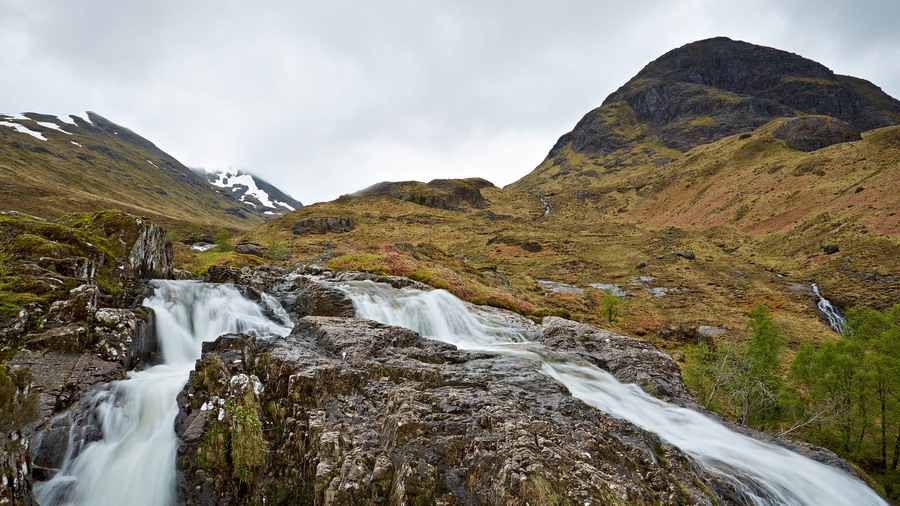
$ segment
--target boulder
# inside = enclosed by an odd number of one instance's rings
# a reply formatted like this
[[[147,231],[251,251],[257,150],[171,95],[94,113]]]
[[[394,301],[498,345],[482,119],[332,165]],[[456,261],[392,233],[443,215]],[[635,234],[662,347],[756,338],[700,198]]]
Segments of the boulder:
[[[824,244],[822,247],[824,253],[829,255],[832,254],[836,253],[840,250],[839,249],[838,245],[831,243],[827,243],[829,244]]]
[[[236,253],[243,254],[259,256],[263,256],[259,249],[259,245],[252,243],[242,243],[235,246],[234,250]]]
[[[352,219],[348,217],[330,217],[324,218],[311,217],[300,219],[294,222],[291,227],[292,232],[297,235],[314,234],[339,233],[344,233],[353,230],[355,226]]]

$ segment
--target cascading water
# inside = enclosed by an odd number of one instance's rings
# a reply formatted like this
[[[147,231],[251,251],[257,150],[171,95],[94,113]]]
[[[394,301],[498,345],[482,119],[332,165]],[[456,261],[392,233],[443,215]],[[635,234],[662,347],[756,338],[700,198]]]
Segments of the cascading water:
[[[841,333],[846,322],[846,320],[841,314],[839,310],[828,300],[821,295],[818,285],[812,282],[811,287],[813,292],[817,298],[817,307],[825,317],[828,323],[836,332]]]
[[[176,399],[201,353],[201,344],[228,333],[243,333],[261,338],[284,336],[290,332],[290,320],[274,298],[263,298],[264,302],[283,324],[273,322],[267,318],[259,305],[245,298],[234,287],[187,281],[167,281],[159,280],[154,295],[144,301],[144,305],[154,310],[156,317],[156,331],[163,363],[137,372],[130,372],[127,380],[112,383],[96,396],[96,412],[102,428],[102,439],[89,444],[73,458],[68,458],[60,472],[49,481],[36,487],[36,499],[43,506],[70,504],[98,506],[109,505],[166,505],[174,503],[177,438],[174,431],[174,421],[178,411]]]
[[[539,196],[539,199],[542,205],[544,205],[544,210],[542,214],[542,216],[546,216],[550,214],[552,210],[552,206],[551,205],[543,196]]]
[[[426,337],[452,344],[463,349],[490,350],[540,361],[543,372],[565,385],[574,396],[595,407],[650,431],[690,455],[707,470],[731,482],[749,504],[844,505],[886,504],[877,494],[860,481],[837,469],[817,462],[785,449],[738,434],[698,412],[668,404],[649,395],[635,385],[622,384],[607,372],[595,367],[555,360],[544,360],[543,348],[536,344],[522,345],[527,339],[524,334],[488,317],[471,313],[460,300],[445,291],[398,290],[387,285],[370,282],[357,282],[338,285],[352,298],[358,316],[411,329]]]

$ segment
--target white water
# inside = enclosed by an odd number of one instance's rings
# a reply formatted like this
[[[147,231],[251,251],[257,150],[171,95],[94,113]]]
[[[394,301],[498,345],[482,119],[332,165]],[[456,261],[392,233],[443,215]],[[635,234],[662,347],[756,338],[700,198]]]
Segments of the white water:
[[[174,421],[178,411],[176,399],[201,353],[201,344],[228,333],[243,333],[261,338],[269,338],[289,334],[289,319],[281,324],[270,321],[258,304],[243,297],[234,287],[187,281],[155,281],[156,289],[153,296],[144,301],[144,305],[153,309],[156,315],[156,327],[163,363],[138,372],[129,372],[129,379],[111,384],[97,396],[97,415],[102,427],[103,439],[89,444],[76,458],[68,461],[54,478],[36,488],[36,498],[42,506],[72,504],[90,506],[156,506],[173,504],[175,500],[175,461],[178,442],[174,430]],[[267,298],[264,303],[277,312],[283,311],[274,298]]]
[[[747,504],[832,505],[876,505],[886,504],[877,494],[860,481],[843,472],[784,449],[736,433],[700,413],[669,404],[652,397],[636,386],[623,384],[602,369],[561,361],[546,361],[540,345],[511,344],[526,341],[523,334],[489,318],[471,313],[457,298],[442,290],[425,292],[411,289],[396,290],[384,284],[357,282],[340,286],[353,299],[358,316],[412,329],[426,337],[449,343],[463,349],[481,349],[524,357],[543,362],[541,370],[567,387],[572,395],[595,407],[655,433],[698,461],[706,470],[732,482]]]
[[[552,210],[552,206],[551,205],[544,197],[539,195],[539,199],[541,203],[545,208],[543,212],[542,216],[546,216],[550,214]]]
[[[818,285],[812,282],[811,286],[813,291],[817,298],[817,307],[824,315],[828,323],[836,332],[841,333],[846,322],[846,320],[832,303],[821,295]]]

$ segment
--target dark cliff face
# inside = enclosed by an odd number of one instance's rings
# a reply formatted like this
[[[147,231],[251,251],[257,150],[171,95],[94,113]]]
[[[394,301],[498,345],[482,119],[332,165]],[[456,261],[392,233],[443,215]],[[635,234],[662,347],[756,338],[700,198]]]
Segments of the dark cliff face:
[[[568,144],[574,152],[602,155],[656,140],[663,147],[683,152],[695,146],[754,129],[773,119],[807,114],[829,116],[845,121],[859,132],[900,123],[900,102],[865,80],[836,74],[821,64],[789,52],[719,37],[692,43],[670,51],[648,65],[604,101],[602,106],[588,113],[571,132],[563,136],[549,153],[548,158],[553,158]],[[640,127],[638,133],[633,133],[636,125]]]
[[[860,131],[897,124],[900,113],[900,102],[885,95],[888,100],[879,100],[867,97],[864,93],[871,93],[874,86],[864,80],[837,75],[823,65],[789,52],[720,37],[695,42],[669,52],[649,64],[621,89],[608,98],[603,104],[620,99],[619,93],[641,80],[654,79],[673,84],[694,84],[771,102],[769,106],[774,111],[778,110],[778,105],[807,114],[826,115],[844,120]]]

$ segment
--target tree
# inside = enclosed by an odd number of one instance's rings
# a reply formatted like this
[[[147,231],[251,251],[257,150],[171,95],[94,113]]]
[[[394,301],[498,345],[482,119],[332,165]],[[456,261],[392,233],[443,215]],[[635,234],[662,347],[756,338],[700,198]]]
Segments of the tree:
[[[739,345],[719,343],[714,346],[701,344],[686,351],[686,362],[683,373],[686,384],[697,394],[704,406],[722,412],[731,412],[742,423],[762,429],[781,420],[783,410],[789,396],[779,375],[779,357],[786,341],[780,330],[775,327],[766,307],[760,304],[751,311],[748,326],[751,335],[746,342]]]
[[[232,251],[233,247],[231,244],[231,236],[227,229],[219,229],[214,237],[214,241],[217,247],[217,251],[221,252],[225,252]]]
[[[601,309],[601,315],[605,316],[608,322],[613,322],[620,314],[619,304],[622,298],[622,297],[614,295],[609,291],[607,291],[600,301]]]
[[[807,400],[808,413],[822,412],[829,408],[833,410],[833,416],[821,418],[807,428],[807,437],[811,442],[828,447],[846,458],[863,464],[876,479],[884,485],[889,497],[896,498],[900,482],[897,467],[900,460],[900,303],[882,311],[863,306],[856,306],[846,311],[847,319],[843,337],[826,341],[816,348],[808,344],[801,346],[791,367],[790,377]]]
[[[847,311],[846,335],[850,339],[856,340],[867,349],[864,362],[873,389],[880,431],[879,444],[881,468],[886,471],[896,471],[900,457],[900,425],[898,403],[900,399],[900,303],[881,312],[865,306],[855,306]],[[893,454],[890,464],[888,460],[888,447],[893,443]],[[896,426],[896,437],[887,435]]]

